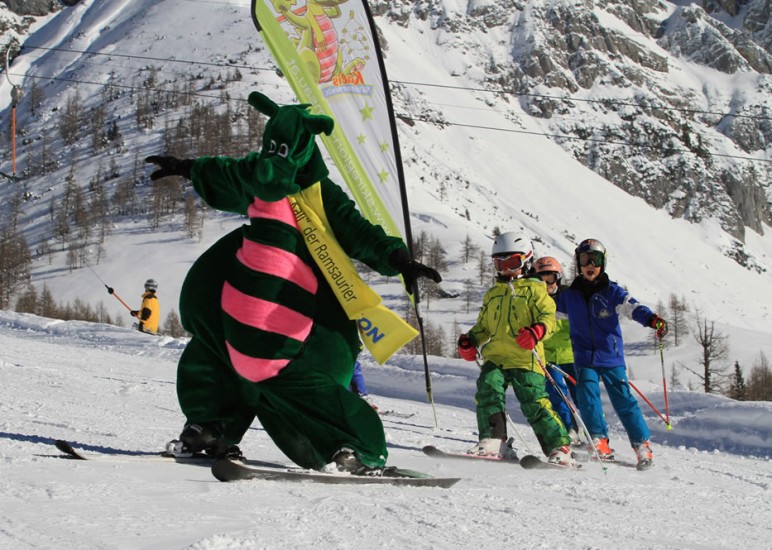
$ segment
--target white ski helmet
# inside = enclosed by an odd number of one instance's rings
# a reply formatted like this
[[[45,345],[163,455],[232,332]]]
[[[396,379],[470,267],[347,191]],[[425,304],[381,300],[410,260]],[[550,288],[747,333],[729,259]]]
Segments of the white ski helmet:
[[[145,283],[144,287],[146,291],[153,291],[153,292],[157,291],[157,287],[158,287],[157,283],[155,279],[148,279]]]
[[[575,264],[578,272],[581,272],[582,263],[580,256],[584,253],[594,253],[600,256],[600,265],[594,262],[592,263],[600,268],[601,272],[605,272],[607,263],[607,254],[605,246],[599,240],[593,239],[584,239],[577,247],[574,254]]]
[[[491,253],[496,271],[500,273],[505,270],[512,271],[522,269],[524,273],[529,270],[533,260],[533,247],[530,239],[521,234],[514,232],[505,232],[496,237],[493,244]],[[514,254],[522,254],[522,260],[520,265],[510,267],[502,265],[501,261],[497,261],[497,257],[510,256]]]

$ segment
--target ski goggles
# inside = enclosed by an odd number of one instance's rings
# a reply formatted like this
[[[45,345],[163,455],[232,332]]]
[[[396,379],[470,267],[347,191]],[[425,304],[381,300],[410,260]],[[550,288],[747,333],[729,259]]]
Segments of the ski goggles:
[[[556,283],[558,279],[558,275],[557,272],[551,271],[539,272],[538,275],[545,283],[552,284]]]
[[[581,267],[592,265],[596,267],[602,267],[603,263],[603,253],[596,251],[590,251],[588,252],[581,252],[579,255],[579,263]]]
[[[522,269],[529,256],[527,254],[519,253],[514,253],[510,255],[501,255],[493,256],[492,258],[495,269],[499,272],[510,271],[515,271],[519,269]]]

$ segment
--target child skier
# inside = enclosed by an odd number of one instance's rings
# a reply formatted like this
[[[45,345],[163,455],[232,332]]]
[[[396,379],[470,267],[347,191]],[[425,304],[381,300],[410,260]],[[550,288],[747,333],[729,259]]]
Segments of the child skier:
[[[574,384],[569,388],[566,383],[565,373],[575,379],[573,351],[571,345],[569,331],[569,322],[565,319],[557,319],[557,327],[555,332],[543,342],[548,371],[558,388],[554,387],[551,383],[547,383],[547,392],[553,408],[560,417],[567,429],[573,443],[579,443],[578,430],[569,406],[560,394],[567,398],[570,392],[575,403],[576,401]],[[562,266],[558,260],[552,257],[546,256],[537,260],[534,265],[534,272],[546,284],[548,293],[555,301],[560,292],[568,286],[562,284]]]
[[[137,327],[139,331],[157,334],[159,325],[160,315],[160,308],[156,293],[158,285],[154,279],[148,279],[145,283],[144,287],[145,291],[142,296],[142,302],[138,310],[131,310],[130,314],[139,320]]]
[[[626,431],[637,458],[639,470],[651,466],[654,458],[649,444],[650,432],[627,381],[623,342],[619,317],[625,315],[644,326],[654,328],[661,339],[667,332],[667,323],[647,307],[641,304],[616,283],[610,280],[606,272],[607,258],[605,245],[595,239],[585,239],[575,250],[575,259],[578,275],[569,288],[561,292],[557,298],[558,316],[567,317],[570,324],[570,334],[577,374],[577,390],[578,408],[602,460],[614,460],[614,451],[609,447],[608,431],[602,409],[600,394],[600,380],[602,380],[615,410]]]
[[[459,356],[470,361],[476,360],[479,346],[484,361],[477,382],[476,402],[479,442],[467,452],[479,455],[508,457],[513,451],[507,446],[507,433],[505,395],[507,387],[512,386],[523,413],[534,431],[542,449],[550,462],[568,466],[574,464],[569,447],[570,439],[562,422],[551,406],[545,388],[545,377],[540,366],[533,356],[532,349],[543,359],[544,353],[541,341],[555,330],[555,302],[548,296],[544,282],[526,276],[534,259],[530,240],[513,232],[507,232],[498,236],[493,243],[492,256],[497,275],[494,286],[487,291],[476,323],[467,333],[460,336],[458,343]]]

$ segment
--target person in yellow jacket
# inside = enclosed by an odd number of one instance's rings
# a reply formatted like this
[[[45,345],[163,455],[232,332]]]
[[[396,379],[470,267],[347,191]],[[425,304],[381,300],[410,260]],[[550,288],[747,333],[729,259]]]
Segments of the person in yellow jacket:
[[[525,417],[531,426],[549,462],[570,466],[574,464],[569,445],[570,439],[564,425],[552,407],[546,392],[545,377],[540,365],[533,355],[534,350],[544,363],[543,339],[550,336],[556,328],[555,301],[547,294],[545,282],[527,275],[533,263],[533,248],[530,240],[514,232],[506,232],[496,237],[492,249],[492,257],[497,276],[494,285],[486,292],[476,324],[466,333],[461,335],[458,342],[459,355],[466,360],[476,361],[479,347],[483,360],[475,394],[479,441],[468,453],[477,455],[506,457],[513,452],[508,446],[505,396],[507,388],[511,385]]]
[[[142,302],[139,310],[131,310],[131,315],[135,317],[139,320],[138,329],[143,332],[157,334],[159,325],[160,315],[160,306],[156,295],[157,289],[157,282],[153,279],[148,279],[145,283],[145,291],[142,296]]]

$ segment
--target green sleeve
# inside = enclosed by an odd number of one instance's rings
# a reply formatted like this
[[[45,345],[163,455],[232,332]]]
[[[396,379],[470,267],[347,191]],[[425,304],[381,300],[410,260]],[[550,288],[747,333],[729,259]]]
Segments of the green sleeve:
[[[388,261],[392,252],[398,248],[406,248],[401,238],[388,236],[380,225],[374,225],[360,214],[355,204],[339,186],[327,178],[321,180],[322,190],[322,198],[326,214],[334,234],[339,243],[350,257],[363,263],[383,275],[390,276],[398,275],[398,271],[391,266]]]
[[[191,178],[194,188],[207,205],[218,210],[247,215],[247,209],[252,202],[255,195],[250,188],[251,183],[256,181],[255,171],[259,153],[254,152],[241,159],[236,159],[228,157],[201,157],[196,159],[191,170]]]

